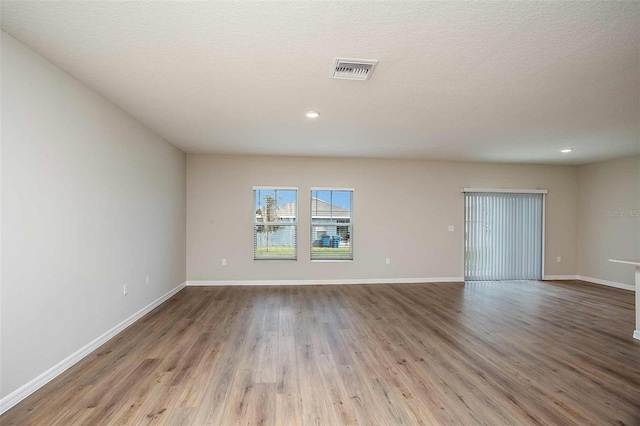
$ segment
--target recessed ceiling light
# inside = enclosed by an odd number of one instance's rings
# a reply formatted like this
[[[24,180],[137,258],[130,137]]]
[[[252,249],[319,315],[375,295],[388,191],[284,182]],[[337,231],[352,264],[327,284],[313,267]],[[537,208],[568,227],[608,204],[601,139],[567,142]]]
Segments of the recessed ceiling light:
[[[305,113],[306,117],[311,118],[316,118],[320,116],[320,113],[317,111],[308,111]]]
[[[563,149],[559,152],[564,153],[569,153],[573,151],[573,148],[565,148],[567,149]]]

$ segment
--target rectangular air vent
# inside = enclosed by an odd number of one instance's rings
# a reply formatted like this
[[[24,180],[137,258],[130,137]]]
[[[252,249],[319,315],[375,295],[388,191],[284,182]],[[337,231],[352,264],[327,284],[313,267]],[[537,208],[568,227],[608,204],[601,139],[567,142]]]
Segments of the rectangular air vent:
[[[361,80],[368,80],[373,72],[374,68],[378,61],[376,60],[367,60],[345,59],[337,58],[334,62],[334,66],[332,72],[332,77],[338,79]]]

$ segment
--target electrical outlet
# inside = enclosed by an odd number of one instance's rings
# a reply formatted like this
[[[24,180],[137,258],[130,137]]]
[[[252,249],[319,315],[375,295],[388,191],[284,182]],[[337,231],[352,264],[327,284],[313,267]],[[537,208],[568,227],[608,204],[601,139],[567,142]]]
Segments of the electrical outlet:
[[[125,284],[123,286],[123,295],[127,295],[128,293],[128,286],[129,285]]]
[[[221,264],[223,265],[221,266],[226,266],[227,264],[227,259],[222,259]]]
[[[561,258],[559,255],[557,258],[557,263],[560,263],[561,262]]]
[[[149,275],[147,275],[145,281],[146,285],[149,285],[150,283],[150,279]]]
[[[391,259],[390,258],[386,258],[386,263],[388,266],[391,262]]]
[[[453,225],[449,225],[448,227],[448,231],[450,232],[454,232],[454,228],[455,229]]]

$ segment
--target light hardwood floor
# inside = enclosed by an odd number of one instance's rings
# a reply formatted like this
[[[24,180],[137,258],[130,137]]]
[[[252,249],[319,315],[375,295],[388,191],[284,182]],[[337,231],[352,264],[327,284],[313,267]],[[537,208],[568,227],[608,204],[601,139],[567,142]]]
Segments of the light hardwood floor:
[[[340,424],[557,425],[640,425],[640,342],[631,338],[633,323],[633,292],[582,283],[503,282],[499,283],[262,287],[227,287],[187,288],[2,416],[0,424],[86,424],[315,424],[336,425]]]

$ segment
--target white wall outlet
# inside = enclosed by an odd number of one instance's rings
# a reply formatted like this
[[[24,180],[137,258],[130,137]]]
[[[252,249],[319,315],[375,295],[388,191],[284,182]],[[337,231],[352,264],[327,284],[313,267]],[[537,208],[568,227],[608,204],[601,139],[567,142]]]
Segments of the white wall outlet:
[[[391,262],[391,259],[390,258],[386,258],[386,263],[388,266]]]
[[[226,266],[227,264],[227,259],[222,259],[221,264],[223,265],[221,266]]]
[[[147,275],[145,281],[146,285],[149,285],[150,283],[150,279],[149,275]]]
[[[454,232],[454,228],[455,229],[453,225],[449,225],[448,227],[448,231],[450,232]]]
[[[557,258],[557,263],[560,263],[561,262],[561,258],[559,255]]]
[[[125,284],[123,286],[123,295],[127,295],[128,293],[128,286],[129,285]]]

